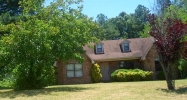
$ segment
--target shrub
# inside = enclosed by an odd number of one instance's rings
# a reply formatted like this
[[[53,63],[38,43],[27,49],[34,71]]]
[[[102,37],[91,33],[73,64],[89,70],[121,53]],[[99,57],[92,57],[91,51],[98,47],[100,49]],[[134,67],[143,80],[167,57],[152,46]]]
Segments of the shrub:
[[[180,75],[180,78],[185,79],[183,78],[187,78],[187,61],[184,59],[180,59],[179,62],[179,66],[178,67]]]
[[[42,66],[44,67],[38,66],[34,66],[26,67],[20,64],[21,65],[16,66],[16,67],[13,71],[13,76],[12,78],[13,84],[12,84],[14,89],[17,90],[33,89],[37,89],[42,88],[48,86],[55,83],[53,82],[56,82],[56,78],[54,73],[55,71],[53,66]]]
[[[91,71],[91,77],[93,82],[95,83],[99,83],[102,77],[102,75],[100,71],[100,66],[99,65],[95,63],[96,64],[93,64]]]
[[[145,81],[152,80],[152,78],[153,72],[140,70],[141,69],[127,69],[129,70],[125,69],[119,69],[115,71],[111,74],[111,76],[112,80],[117,82],[121,82],[134,81],[140,81],[147,80]]]
[[[153,72],[149,71],[144,71],[143,75],[144,74],[143,80],[147,81],[152,80]]]

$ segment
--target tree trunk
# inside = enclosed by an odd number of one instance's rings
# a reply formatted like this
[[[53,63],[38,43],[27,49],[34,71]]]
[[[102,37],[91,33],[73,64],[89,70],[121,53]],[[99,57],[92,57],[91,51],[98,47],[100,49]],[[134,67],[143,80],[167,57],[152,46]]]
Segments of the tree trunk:
[[[170,73],[167,72],[163,72],[167,74],[165,76],[166,78],[167,86],[169,90],[174,90],[175,89],[175,85],[174,82],[171,77],[171,73],[169,72]]]
[[[174,90],[175,88],[175,80],[174,82],[172,75],[173,77],[171,67],[173,66],[169,66],[171,65],[167,63],[163,63],[161,64],[166,80],[168,89],[170,90]]]

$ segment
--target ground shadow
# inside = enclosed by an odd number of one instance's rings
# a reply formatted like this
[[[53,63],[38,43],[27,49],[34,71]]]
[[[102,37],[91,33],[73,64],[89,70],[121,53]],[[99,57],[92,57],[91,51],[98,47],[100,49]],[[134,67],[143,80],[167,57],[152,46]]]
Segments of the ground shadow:
[[[160,90],[164,92],[171,93],[183,94],[187,94],[187,86],[182,86],[184,87],[180,87],[174,90],[162,89],[158,89],[156,90]]]
[[[4,91],[1,90],[0,93],[0,98],[9,98],[11,99],[22,96],[23,97],[35,96],[40,95],[47,95],[51,93],[52,92],[64,92],[62,91],[67,92],[80,92],[85,90],[94,89],[91,87],[83,87],[73,86],[75,87],[69,86],[63,86],[65,87],[61,86],[57,87],[56,86],[54,87],[47,88],[41,89],[29,90],[15,91],[11,89],[4,89]]]

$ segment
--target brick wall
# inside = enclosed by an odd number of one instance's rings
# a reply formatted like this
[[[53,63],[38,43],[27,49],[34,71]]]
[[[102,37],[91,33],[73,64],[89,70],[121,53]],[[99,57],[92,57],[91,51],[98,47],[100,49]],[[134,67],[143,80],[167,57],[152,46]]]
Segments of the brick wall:
[[[145,61],[143,61],[143,67],[145,68],[142,68],[146,71],[153,71],[154,75],[153,74],[153,79],[157,78],[156,77],[155,66],[155,57],[159,56],[158,55],[157,51],[155,46],[153,45],[149,52],[147,54]]]
[[[85,59],[83,63],[82,62],[83,72],[83,76],[78,78],[67,78],[66,73],[66,64],[61,62],[62,61],[58,61],[57,64],[58,68],[57,66],[58,73],[57,76],[58,74],[58,84],[75,84],[88,83],[92,83],[91,78],[91,70],[92,64],[90,59],[85,55],[84,54]],[[77,61],[73,61],[73,60],[68,63],[77,63]]]
[[[91,70],[92,64],[90,59],[85,55],[84,54],[85,59],[83,63],[83,77],[77,78],[67,78],[66,75],[66,64],[60,61],[57,62],[58,78],[58,84],[75,84],[88,83],[92,83],[91,78]],[[134,68],[137,68],[148,71],[152,71],[154,72],[154,76],[153,78],[157,77],[155,75],[155,57],[157,56],[157,52],[155,46],[152,46],[152,47],[148,53],[145,60],[143,61],[138,60],[134,60]],[[109,66],[109,72],[110,74],[114,72],[115,70],[119,69],[119,62],[121,61],[109,61],[111,62],[107,62]],[[76,63],[76,61],[70,61],[70,63]],[[99,62],[95,62],[98,63],[99,65]]]

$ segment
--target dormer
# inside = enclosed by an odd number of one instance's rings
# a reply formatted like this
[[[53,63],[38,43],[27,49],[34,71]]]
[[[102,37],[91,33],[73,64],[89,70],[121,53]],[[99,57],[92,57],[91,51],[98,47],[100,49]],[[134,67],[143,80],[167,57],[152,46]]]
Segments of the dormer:
[[[103,54],[104,52],[103,44],[101,43],[100,43],[96,45],[95,48],[95,53],[98,54]]]
[[[131,52],[130,47],[130,41],[126,40],[124,40],[120,45],[122,52]]]

